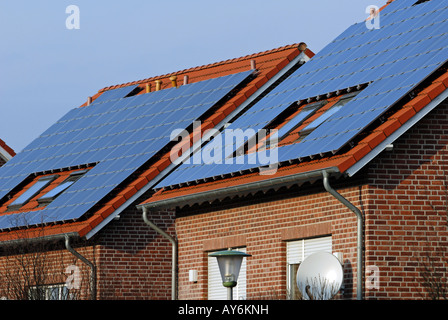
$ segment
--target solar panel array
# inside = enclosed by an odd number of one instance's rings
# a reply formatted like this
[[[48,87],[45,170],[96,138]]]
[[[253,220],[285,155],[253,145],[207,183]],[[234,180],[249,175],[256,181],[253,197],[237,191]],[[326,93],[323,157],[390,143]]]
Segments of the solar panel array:
[[[0,229],[51,222],[68,221],[79,218],[166,145],[170,142],[171,132],[176,129],[185,129],[198,119],[209,109],[227,96],[232,90],[251,75],[252,71],[239,73],[154,92],[123,98],[136,88],[130,87],[116,89],[106,93],[89,106],[75,109],[70,111],[0,169],[0,199],[4,197],[19,184],[32,174],[96,163],[95,167],[90,170],[42,210],[27,212],[23,214],[11,214],[0,216]]]
[[[368,29],[365,22],[357,23],[350,27],[315,56],[290,76],[233,123],[229,128],[248,128],[261,129],[286,109],[298,101],[334,92],[366,83],[371,83],[342,108],[333,114],[299,143],[292,146],[279,149],[279,161],[316,156],[321,154],[337,152],[392,106],[396,102],[441,66],[448,59],[448,0],[428,1],[415,6],[415,0],[395,0],[380,13],[380,29]],[[239,166],[229,165],[227,169],[221,168],[227,165],[190,165],[184,164],[156,187],[164,187],[188,181],[181,177],[189,177],[192,181],[219,175],[223,172],[236,172],[248,167],[246,163]]]

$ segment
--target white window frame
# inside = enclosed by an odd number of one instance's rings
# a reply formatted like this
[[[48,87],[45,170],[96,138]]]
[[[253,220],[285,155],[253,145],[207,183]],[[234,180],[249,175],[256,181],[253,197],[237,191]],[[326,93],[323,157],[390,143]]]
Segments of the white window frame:
[[[222,279],[216,257],[208,257],[208,300],[227,300],[227,288],[224,287],[222,283]],[[247,270],[246,263],[247,258],[243,258],[239,276],[238,275],[237,286],[233,288],[233,300],[245,300],[247,296],[246,295],[246,287],[247,281],[246,274]],[[240,251],[245,253],[247,248],[243,248],[235,248],[234,250]],[[216,252],[221,250],[217,250]]]
[[[332,236],[322,236],[320,237],[308,238],[291,241],[287,241],[287,298],[291,300],[297,299],[297,295],[296,274],[299,266],[301,262],[311,254],[319,251],[323,251],[327,252],[332,253]]]

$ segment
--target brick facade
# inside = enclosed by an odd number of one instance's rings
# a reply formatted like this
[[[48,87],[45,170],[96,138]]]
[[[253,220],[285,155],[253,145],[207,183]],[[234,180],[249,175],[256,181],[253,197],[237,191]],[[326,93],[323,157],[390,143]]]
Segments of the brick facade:
[[[98,247],[100,265],[98,275],[99,279],[98,298],[103,299],[138,300],[144,299],[159,300],[171,300],[171,243],[146,225],[142,217],[142,212],[133,207],[129,207],[120,215],[120,219],[112,221],[107,227],[103,229],[96,240]],[[149,217],[157,226],[175,238],[172,213],[164,212],[156,212]]]
[[[424,284],[422,267],[432,261],[437,268],[442,281],[446,282],[448,264],[446,251],[448,236],[448,187],[446,177],[448,161],[447,156],[448,134],[448,104],[446,101],[429,114],[403,136],[395,142],[393,152],[383,152],[380,157],[372,162],[368,169],[369,195],[366,201],[366,265],[375,265],[380,268],[380,289],[368,291],[367,296],[373,298],[393,298],[416,299],[430,297],[428,287],[421,284]]]

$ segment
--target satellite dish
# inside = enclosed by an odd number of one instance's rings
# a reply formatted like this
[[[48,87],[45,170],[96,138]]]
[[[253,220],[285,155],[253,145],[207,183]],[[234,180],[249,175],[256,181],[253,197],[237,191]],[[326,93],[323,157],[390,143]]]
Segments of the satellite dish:
[[[300,265],[297,272],[297,286],[304,299],[309,300],[329,300],[340,290],[343,280],[343,269],[341,264],[338,259],[333,254],[326,252],[316,252],[307,257]]]

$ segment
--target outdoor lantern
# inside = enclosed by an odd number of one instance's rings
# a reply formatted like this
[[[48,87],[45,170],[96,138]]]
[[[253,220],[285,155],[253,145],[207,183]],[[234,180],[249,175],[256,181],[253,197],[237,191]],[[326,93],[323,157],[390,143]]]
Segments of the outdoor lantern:
[[[220,271],[223,283],[223,286],[227,288],[227,296],[228,300],[233,300],[233,287],[237,286],[237,281],[242,263],[244,257],[252,256],[243,252],[231,250],[230,248],[225,251],[221,251],[209,254],[210,257],[216,257]]]

